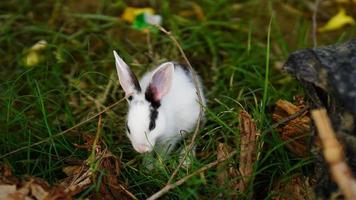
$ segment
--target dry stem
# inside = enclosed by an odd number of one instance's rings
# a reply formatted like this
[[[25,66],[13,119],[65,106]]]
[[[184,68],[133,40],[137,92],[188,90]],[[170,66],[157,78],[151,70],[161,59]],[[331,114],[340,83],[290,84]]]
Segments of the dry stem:
[[[105,103],[110,93],[110,89],[112,88],[114,84],[114,79],[115,81],[114,77],[116,77],[116,73],[114,72],[113,71],[110,75],[108,84],[106,85],[104,93],[102,94],[101,95],[98,101],[102,104],[106,104]]]
[[[338,142],[332,127],[326,110],[323,108],[321,109],[316,109],[311,111],[312,117],[318,130],[319,136],[323,145],[323,152],[326,162],[329,164],[330,170],[334,180],[340,188],[346,199],[351,200],[356,199],[356,182],[352,175],[352,172],[346,162],[344,154],[342,145]]]
[[[313,47],[316,48],[317,46],[317,33],[316,35],[317,29],[317,18],[318,8],[321,0],[315,0],[314,9],[313,15],[312,18],[313,23],[312,30]]]

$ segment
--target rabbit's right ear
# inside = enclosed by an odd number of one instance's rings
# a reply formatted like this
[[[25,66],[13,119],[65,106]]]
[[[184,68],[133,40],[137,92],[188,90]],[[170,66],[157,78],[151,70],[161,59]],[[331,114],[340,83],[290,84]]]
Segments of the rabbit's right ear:
[[[125,92],[125,97],[129,97],[131,95],[136,92],[141,92],[141,88],[137,78],[127,65],[117,53],[115,50],[113,52],[115,59],[116,68],[119,79],[120,84],[121,86]]]

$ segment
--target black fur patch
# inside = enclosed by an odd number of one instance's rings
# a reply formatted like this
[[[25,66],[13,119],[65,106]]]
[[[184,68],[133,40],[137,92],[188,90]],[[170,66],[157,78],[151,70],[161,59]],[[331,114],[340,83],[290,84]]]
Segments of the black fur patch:
[[[133,84],[134,84],[135,88],[137,91],[137,92],[141,92],[141,87],[137,78],[131,70],[129,70],[129,75],[131,79]]]
[[[158,116],[158,111],[157,109],[153,109],[153,107],[150,111],[150,117],[149,130],[151,131],[155,128],[156,124],[155,122]]]
[[[154,95],[151,89],[148,87],[145,93],[145,98],[149,103],[150,101],[151,106],[150,111],[150,118],[149,129],[150,131],[154,129],[156,127],[156,123],[155,122],[158,116],[158,108],[161,106],[160,101],[158,101],[154,99]]]
[[[188,66],[184,64],[176,63],[178,62],[173,62],[175,68],[179,67],[179,68],[183,69],[183,70],[188,77],[192,79],[192,75],[190,70]]]
[[[148,87],[145,93],[145,98],[149,103],[150,101],[151,105],[154,109],[158,109],[160,106],[160,102],[159,100],[155,100],[154,97],[153,91],[149,88],[151,87]]]

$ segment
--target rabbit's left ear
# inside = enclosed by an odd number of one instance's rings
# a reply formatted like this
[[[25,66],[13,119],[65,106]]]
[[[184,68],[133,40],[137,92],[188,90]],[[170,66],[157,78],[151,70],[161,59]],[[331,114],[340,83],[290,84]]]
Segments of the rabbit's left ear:
[[[116,68],[120,83],[120,84],[125,92],[125,96],[127,97],[131,95],[136,92],[141,92],[141,88],[137,78],[135,75],[128,66],[114,50],[113,52],[115,59]]]
[[[153,73],[152,79],[149,85],[148,90],[152,95],[154,101],[160,101],[169,91],[171,87],[174,69],[174,64],[170,62],[168,62],[163,64]]]

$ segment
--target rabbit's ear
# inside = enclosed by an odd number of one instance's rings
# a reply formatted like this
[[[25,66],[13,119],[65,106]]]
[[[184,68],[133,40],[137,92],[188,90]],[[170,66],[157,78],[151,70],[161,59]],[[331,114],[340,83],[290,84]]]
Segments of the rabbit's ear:
[[[154,73],[151,81],[148,88],[149,91],[152,95],[154,100],[156,101],[160,101],[164,95],[165,96],[169,91],[171,86],[173,76],[174,68],[174,64],[170,62],[169,62],[162,64]]]
[[[115,49],[113,52],[115,59],[116,68],[119,79],[120,84],[123,89],[125,92],[125,96],[127,97],[134,93],[135,92],[139,92],[141,91],[141,87],[140,86],[137,78],[128,66],[116,52]]]

